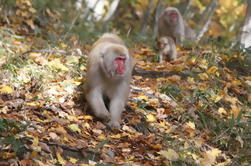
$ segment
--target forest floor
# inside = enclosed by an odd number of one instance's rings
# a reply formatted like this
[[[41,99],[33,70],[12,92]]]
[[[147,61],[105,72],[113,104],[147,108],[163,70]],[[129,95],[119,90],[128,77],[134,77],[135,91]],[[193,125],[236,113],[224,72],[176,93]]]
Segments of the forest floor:
[[[48,41],[38,37],[17,35],[14,29],[1,26],[0,33],[0,165],[19,165],[23,166],[36,165],[82,165],[138,165],[142,166],[159,165],[199,165],[203,166],[246,165],[251,162],[251,107],[251,77],[250,70],[238,70],[245,62],[245,56],[240,52],[224,52],[210,47],[189,49],[179,48],[179,59],[173,62],[156,63],[157,52],[145,45],[135,45],[132,49],[136,64],[131,85],[131,92],[122,117],[122,130],[110,130],[104,124],[88,113],[81,88],[85,80],[86,63],[87,55],[90,50],[91,45],[80,44],[76,39],[72,39],[67,42],[56,42]],[[231,64],[235,64],[233,69]]]

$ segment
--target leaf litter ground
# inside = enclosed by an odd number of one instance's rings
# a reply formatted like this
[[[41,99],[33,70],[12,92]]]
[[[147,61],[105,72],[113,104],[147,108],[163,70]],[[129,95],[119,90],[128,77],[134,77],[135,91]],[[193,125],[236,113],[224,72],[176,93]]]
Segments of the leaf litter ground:
[[[134,56],[137,61],[131,85],[131,93],[123,115],[122,129],[112,131],[90,114],[82,96],[81,86],[85,79],[86,59],[90,46],[69,46],[65,43],[61,43],[48,49],[33,49],[41,47],[36,38],[20,37],[5,34],[6,29],[1,29],[0,54],[0,65],[1,69],[0,78],[0,132],[0,165],[19,164],[23,166],[30,165],[94,165],[100,163],[135,165],[167,165],[183,163],[190,165],[229,165],[234,162],[239,151],[247,156],[251,154],[250,150],[243,148],[249,146],[246,133],[236,133],[224,123],[232,122],[228,124],[235,128],[236,121],[245,123],[249,121],[251,97],[247,87],[251,85],[251,75],[238,76],[236,72],[226,67],[226,55],[202,49],[192,50],[180,50],[180,59],[171,63],[165,62],[160,64],[152,60],[157,54],[146,46],[136,46]],[[230,130],[234,136],[230,140]],[[224,145],[228,143],[232,144],[230,146]],[[250,161],[246,159],[243,163]]]

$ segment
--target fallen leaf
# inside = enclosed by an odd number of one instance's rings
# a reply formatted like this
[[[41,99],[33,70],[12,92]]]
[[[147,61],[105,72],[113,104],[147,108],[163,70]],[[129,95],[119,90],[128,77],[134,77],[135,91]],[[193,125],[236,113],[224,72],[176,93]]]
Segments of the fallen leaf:
[[[71,124],[67,126],[73,131],[76,132],[81,133],[81,131],[78,125],[76,124]]]
[[[69,158],[69,162],[74,163],[75,164],[78,160],[77,159],[72,157],[67,157]]]
[[[221,114],[227,115],[227,114],[226,110],[222,107],[221,107],[218,109],[218,113]]]
[[[157,153],[161,155],[164,157],[168,160],[173,161],[177,161],[179,159],[179,155],[172,149],[169,149],[166,151],[163,150]]]
[[[208,80],[209,78],[207,74],[205,73],[201,73],[197,75],[199,76],[201,80]]]
[[[0,93],[5,94],[3,93],[8,94],[9,94],[13,92],[13,89],[7,85],[4,85],[0,86]]]
[[[214,149],[207,151],[203,154],[203,158],[199,161],[201,162],[200,165],[205,166],[212,166],[216,160],[216,158],[221,152],[219,149],[215,148]]]
[[[66,66],[61,63],[59,59],[56,59],[48,63],[48,66],[58,69],[64,71],[69,71],[69,70]]]
[[[61,155],[57,150],[56,154],[58,161],[60,164],[65,165],[66,163],[66,162],[62,157]]]
[[[146,118],[147,122],[155,122],[156,120],[155,116],[151,115],[153,114],[150,114],[146,115],[147,120]]]
[[[210,67],[207,71],[208,74],[215,74],[218,69],[216,66],[211,66],[213,67]]]

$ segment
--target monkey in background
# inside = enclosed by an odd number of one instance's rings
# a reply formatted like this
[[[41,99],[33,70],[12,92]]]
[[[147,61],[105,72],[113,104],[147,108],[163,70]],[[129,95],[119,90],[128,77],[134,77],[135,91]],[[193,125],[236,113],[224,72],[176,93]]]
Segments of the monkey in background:
[[[161,37],[158,42],[159,44],[160,52],[159,61],[160,63],[164,61],[170,61],[175,60],[177,59],[177,55],[176,46],[174,41],[171,37],[165,36],[167,37]]]
[[[177,8],[173,7],[167,7],[161,14],[159,18],[158,25],[158,38],[160,38],[164,36],[170,36],[174,41],[176,45],[181,45],[184,40],[188,40],[193,41],[195,40],[196,35],[193,29],[190,28],[187,23],[186,24],[181,14]]]

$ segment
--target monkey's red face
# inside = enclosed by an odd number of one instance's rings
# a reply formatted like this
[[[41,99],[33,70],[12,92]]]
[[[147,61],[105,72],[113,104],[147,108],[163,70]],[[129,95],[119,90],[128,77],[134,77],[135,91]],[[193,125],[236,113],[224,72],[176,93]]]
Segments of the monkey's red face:
[[[169,19],[173,22],[177,22],[178,20],[178,13],[175,11],[170,11],[168,15]]]
[[[125,72],[125,65],[126,57],[122,56],[117,56],[119,57],[116,57],[114,61],[115,61],[116,69],[116,74],[121,75]]]

